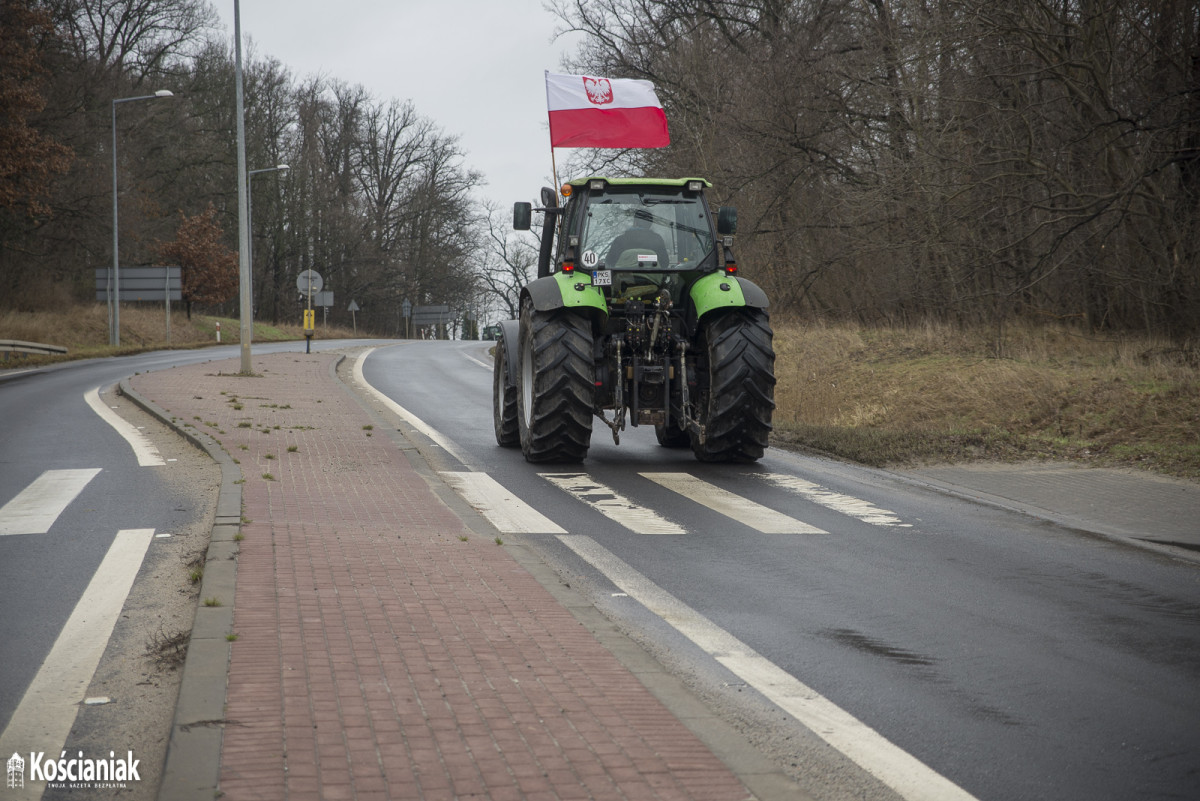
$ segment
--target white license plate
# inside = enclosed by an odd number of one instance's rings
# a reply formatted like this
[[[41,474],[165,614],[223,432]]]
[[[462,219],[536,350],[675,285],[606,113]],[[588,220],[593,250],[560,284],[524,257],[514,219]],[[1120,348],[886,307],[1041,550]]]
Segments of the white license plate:
[[[612,286],[612,270],[597,270],[592,273],[592,284],[595,286]]]

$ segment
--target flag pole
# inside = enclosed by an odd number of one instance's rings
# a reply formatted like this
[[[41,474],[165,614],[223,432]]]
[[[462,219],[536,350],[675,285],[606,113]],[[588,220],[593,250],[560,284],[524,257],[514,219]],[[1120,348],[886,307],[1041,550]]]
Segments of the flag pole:
[[[554,184],[555,197],[559,198],[559,191],[560,187],[557,175],[556,161],[555,156],[555,148],[551,145],[552,167],[552,173]]]
[[[547,99],[548,123],[548,133],[550,141],[550,145],[552,164],[552,178],[554,182],[554,188],[556,203],[559,196],[559,185],[557,173],[555,150],[553,142],[553,130],[549,128],[550,93],[549,90],[549,71],[544,69],[544,75]]]

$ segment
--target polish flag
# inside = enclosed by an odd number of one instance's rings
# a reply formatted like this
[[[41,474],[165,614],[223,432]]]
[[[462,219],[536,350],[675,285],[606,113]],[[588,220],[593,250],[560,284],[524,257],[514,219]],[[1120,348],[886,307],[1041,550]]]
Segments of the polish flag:
[[[551,147],[654,148],[667,146],[670,142],[665,114],[650,81],[546,73],[546,83],[551,143]]]

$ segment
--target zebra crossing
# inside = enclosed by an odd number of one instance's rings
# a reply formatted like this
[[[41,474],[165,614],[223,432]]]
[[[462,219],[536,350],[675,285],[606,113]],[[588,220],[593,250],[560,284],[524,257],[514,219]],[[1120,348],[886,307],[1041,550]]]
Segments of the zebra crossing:
[[[638,478],[765,534],[822,535],[828,532],[789,513],[775,509],[685,472],[639,472]],[[554,487],[633,533],[645,535],[684,535],[690,532],[684,523],[633,499],[585,472],[555,472],[537,474]],[[500,532],[510,534],[567,534],[566,530],[521,499],[487,473],[468,471],[445,471],[438,474]],[[912,527],[896,514],[864,500],[836,492],[794,476],[771,473],[748,473],[770,488],[784,491],[785,496],[820,506],[867,524],[883,527]]]
[[[99,468],[79,469],[47,470],[0,508],[0,535],[45,534],[66,508],[101,471]]]
[[[53,469],[44,471],[32,482],[0,508],[0,536],[30,534],[45,534],[68,506],[102,470],[101,468]],[[159,467],[167,464],[151,440],[140,430],[115,413],[100,396],[100,387],[95,387],[84,393],[84,400],[91,409],[128,443],[140,467]]]

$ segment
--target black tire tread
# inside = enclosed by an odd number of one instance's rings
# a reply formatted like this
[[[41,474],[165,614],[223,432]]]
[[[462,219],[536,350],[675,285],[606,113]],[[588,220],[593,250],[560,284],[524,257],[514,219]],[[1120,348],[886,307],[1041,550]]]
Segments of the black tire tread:
[[[494,360],[493,390],[494,426],[497,443],[502,446],[511,447],[519,445],[520,439],[518,416],[518,392],[517,383],[508,381],[508,365],[514,354],[513,349],[517,348],[517,343],[509,343],[502,338],[496,342]]]
[[[762,457],[771,433],[775,386],[773,336],[767,315],[763,310],[742,308],[723,313],[705,322],[705,335],[709,364],[709,394],[701,411],[702,421],[706,427],[706,438],[703,444],[693,435],[693,453],[702,461],[752,462]]]
[[[517,403],[522,451],[528,462],[580,462],[586,457],[590,444],[595,390],[591,324],[582,314],[566,310],[539,312],[527,306],[522,310],[521,337],[530,336],[532,345],[534,397],[529,421],[522,420],[521,400]],[[523,390],[523,380],[518,382],[519,392]],[[524,358],[523,344],[519,354]]]

